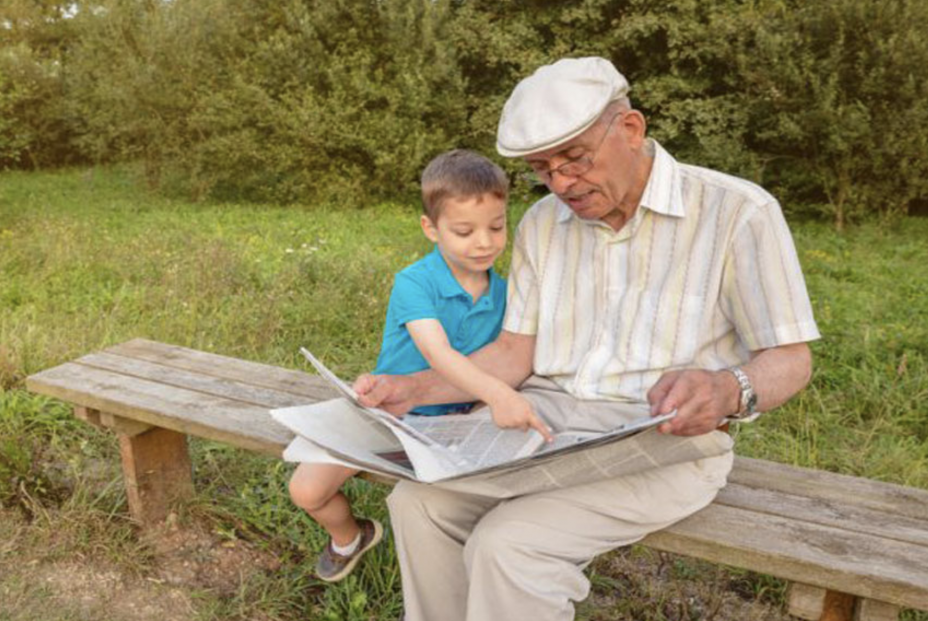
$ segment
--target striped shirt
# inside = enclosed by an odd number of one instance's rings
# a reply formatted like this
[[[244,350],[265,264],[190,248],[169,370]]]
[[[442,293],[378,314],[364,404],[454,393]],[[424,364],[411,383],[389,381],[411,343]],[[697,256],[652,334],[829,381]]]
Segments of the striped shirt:
[[[580,399],[644,400],[649,389],[665,371],[683,368],[719,369],[748,361],[751,351],[820,338],[795,249],[778,201],[756,184],[708,169],[678,163],[653,139],[654,163],[640,206],[617,233],[602,221],[581,219],[553,194],[541,199],[529,210],[519,225],[513,251],[504,331],[536,336],[534,373],[551,378],[567,392]]]

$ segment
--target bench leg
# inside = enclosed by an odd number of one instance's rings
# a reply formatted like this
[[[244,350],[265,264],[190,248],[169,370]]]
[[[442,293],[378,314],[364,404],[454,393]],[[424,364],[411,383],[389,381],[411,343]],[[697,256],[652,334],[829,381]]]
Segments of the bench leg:
[[[793,583],[790,588],[789,599],[789,613],[794,616],[812,621],[855,621],[855,596],[828,590],[820,587],[798,583]]]
[[[162,520],[167,516],[172,502],[193,496],[192,471],[185,434],[161,428],[153,428],[137,435],[119,434],[120,450],[130,513],[133,518],[143,524],[152,524]]]
[[[854,619],[854,621],[897,621],[901,612],[901,608],[893,604],[870,599],[861,599],[858,603]]]
[[[827,591],[824,600],[824,605],[820,621],[853,621],[856,597],[848,594],[832,591]]]

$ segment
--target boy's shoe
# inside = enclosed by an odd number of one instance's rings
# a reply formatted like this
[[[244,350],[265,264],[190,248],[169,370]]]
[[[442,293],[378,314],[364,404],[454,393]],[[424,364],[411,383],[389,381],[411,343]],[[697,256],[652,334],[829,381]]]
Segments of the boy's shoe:
[[[353,569],[364,553],[374,546],[383,538],[383,527],[378,521],[370,519],[362,519],[358,521],[361,533],[361,538],[356,551],[352,554],[344,556],[336,553],[332,548],[332,542],[331,538],[317,560],[316,567],[317,578],[327,582],[337,582],[347,576]]]

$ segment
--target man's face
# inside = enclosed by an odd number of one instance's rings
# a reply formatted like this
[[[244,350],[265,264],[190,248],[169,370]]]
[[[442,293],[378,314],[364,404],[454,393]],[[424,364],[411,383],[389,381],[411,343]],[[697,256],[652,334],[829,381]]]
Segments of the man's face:
[[[458,281],[463,283],[477,277],[485,277],[486,272],[505,248],[507,239],[506,220],[506,201],[489,194],[476,197],[446,199],[441,206],[441,212],[435,223],[426,216],[422,216],[422,227],[427,237],[436,244]]]
[[[549,189],[571,208],[578,217],[590,220],[598,219],[618,230],[632,215],[648,177],[642,177],[639,156],[644,139],[643,117],[634,110],[607,117],[564,145],[529,155],[525,159]],[[564,174],[571,171],[570,162],[591,162],[589,169],[579,174]]]

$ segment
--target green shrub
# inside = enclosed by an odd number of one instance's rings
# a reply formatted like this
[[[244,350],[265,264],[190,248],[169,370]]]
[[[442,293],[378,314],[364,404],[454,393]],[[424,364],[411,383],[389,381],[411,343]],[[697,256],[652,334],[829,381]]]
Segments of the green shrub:
[[[32,169],[65,165],[80,161],[80,154],[72,142],[75,131],[64,105],[66,98],[63,77],[66,50],[75,35],[69,24],[61,17],[64,6],[53,2],[29,2],[25,0],[8,0],[0,10],[0,81],[0,168],[23,168]]]
[[[659,4],[642,0],[519,0],[503,3],[486,0],[386,0],[379,2],[268,0],[102,0],[93,6],[12,0],[0,12],[12,35],[0,43],[0,166],[44,167],[87,158],[97,162],[140,160],[150,187],[195,198],[365,205],[409,196],[427,159],[455,145],[492,153],[499,111],[514,85],[538,66],[565,56],[601,55],[610,58],[632,80],[632,99],[648,116],[652,134],[681,159],[751,178],[776,193],[789,213],[831,220],[839,227],[875,214],[895,217],[928,200],[928,92],[928,4],[914,0],[843,0],[831,3],[803,3],[792,0],[676,0]],[[521,169],[519,161],[504,163],[512,174]]]

